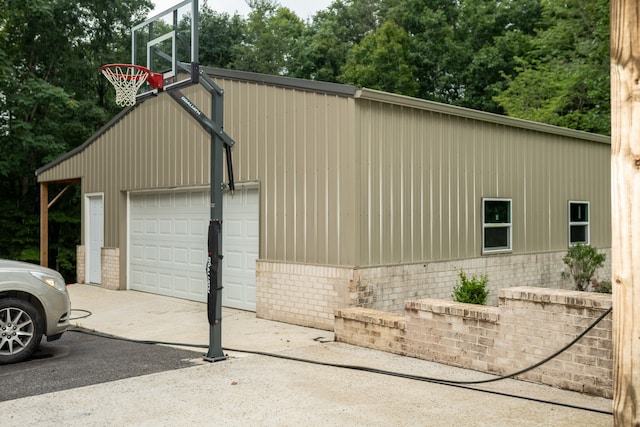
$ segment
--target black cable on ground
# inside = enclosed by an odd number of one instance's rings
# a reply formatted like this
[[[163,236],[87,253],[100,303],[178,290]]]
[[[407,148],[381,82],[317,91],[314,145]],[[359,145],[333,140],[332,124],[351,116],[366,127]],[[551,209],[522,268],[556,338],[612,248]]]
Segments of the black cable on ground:
[[[92,312],[88,310],[80,309],[71,309],[71,312],[81,312],[86,313],[85,315],[77,317],[74,317],[69,319],[70,321],[77,320],[81,319],[86,318],[92,315]]]
[[[551,355],[531,366],[513,373],[484,380],[468,381],[448,380],[401,373],[356,365],[348,365],[318,361],[290,356],[259,351],[236,349],[223,347],[223,350],[264,356],[323,366],[354,370],[432,383],[465,389],[521,399],[553,405],[599,413],[613,416],[613,412],[574,405],[515,395],[507,393],[476,388],[468,386],[493,382],[511,378],[529,371],[538,367],[554,358],[572,346],[583,337],[611,312],[610,308],[580,334],[568,344]],[[210,348],[206,345],[131,339],[130,339],[72,327],[71,331],[142,344],[153,344],[200,348]]]

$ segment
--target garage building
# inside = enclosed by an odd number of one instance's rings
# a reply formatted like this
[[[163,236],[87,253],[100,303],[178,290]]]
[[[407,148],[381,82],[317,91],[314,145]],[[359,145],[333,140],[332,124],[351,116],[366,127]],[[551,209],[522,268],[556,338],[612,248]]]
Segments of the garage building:
[[[570,287],[561,278],[562,258],[572,243],[588,243],[610,256],[610,138],[363,88],[236,71],[203,68],[225,92],[224,129],[235,141],[233,152],[236,191],[224,193],[223,240],[223,305],[256,312],[258,317],[332,330],[334,308],[361,306],[390,311],[403,311],[405,299],[425,297],[449,299],[461,268],[469,275],[487,274],[491,291],[489,303],[497,303],[497,289],[512,286]],[[206,298],[206,235],[209,218],[210,136],[169,94],[162,92],[122,111],[82,145],[35,172],[44,195],[49,183],[79,182],[82,190],[82,244],[78,247],[77,280],[113,289],[130,289],[204,302]],[[209,117],[209,93],[197,84],[181,90]]]

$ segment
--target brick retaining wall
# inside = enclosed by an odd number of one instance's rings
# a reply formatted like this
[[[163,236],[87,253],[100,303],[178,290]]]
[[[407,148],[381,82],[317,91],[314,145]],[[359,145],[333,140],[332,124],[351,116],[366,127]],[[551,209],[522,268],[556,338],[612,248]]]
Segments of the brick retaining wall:
[[[559,350],[582,332],[611,306],[611,295],[583,292],[527,287],[518,287],[500,290],[498,307],[481,306],[431,299],[406,301],[404,316],[363,308],[336,309],[334,330],[336,340],[362,346],[499,375],[510,374],[532,365]],[[516,378],[571,390],[612,398],[612,368],[613,362],[611,314],[572,347],[554,359],[531,371],[521,374]]]

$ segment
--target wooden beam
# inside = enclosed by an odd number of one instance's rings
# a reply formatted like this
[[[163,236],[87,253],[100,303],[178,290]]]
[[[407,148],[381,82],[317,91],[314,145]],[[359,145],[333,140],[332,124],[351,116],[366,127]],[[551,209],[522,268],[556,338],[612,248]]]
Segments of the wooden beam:
[[[74,183],[70,183],[65,186],[48,204],[48,208],[51,208],[59,199],[66,191],[74,185]]]
[[[637,0],[611,0],[611,84],[612,152],[611,156],[612,190],[612,255],[614,378],[614,425],[622,427],[640,426],[640,11]]]
[[[42,181],[40,184],[40,265],[47,267],[48,265],[48,257],[49,253],[48,248],[48,183]]]

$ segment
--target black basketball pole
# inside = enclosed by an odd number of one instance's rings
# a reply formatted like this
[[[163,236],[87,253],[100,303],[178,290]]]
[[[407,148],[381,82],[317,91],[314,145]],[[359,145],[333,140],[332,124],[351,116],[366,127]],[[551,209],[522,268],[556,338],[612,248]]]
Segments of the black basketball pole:
[[[211,95],[211,105],[212,119],[209,118],[176,87],[168,92],[190,115],[196,119],[211,136],[210,179],[211,202],[210,207],[210,220],[208,234],[208,254],[206,270],[207,282],[207,314],[210,327],[210,340],[209,349],[203,360],[213,362],[227,359],[222,348],[222,270],[221,266],[223,243],[222,235],[223,199],[223,192],[226,186],[223,181],[224,177],[223,171],[224,165],[222,157],[226,151],[229,183],[228,187],[232,192],[234,187],[230,148],[236,143],[223,131],[223,109],[224,105],[223,96],[223,90],[202,71],[197,63],[191,63],[191,72],[192,78],[190,84],[200,83]]]
[[[217,273],[209,276],[208,287],[208,315],[210,327],[210,343],[209,350],[203,359],[213,362],[226,359],[222,349],[221,341],[222,323],[222,273],[221,269],[222,255],[222,226],[223,204],[223,163],[221,157],[225,148],[224,143],[216,131],[211,136],[211,160],[210,173],[211,199],[209,233],[213,238],[208,241],[208,249],[211,268],[211,272]],[[222,127],[223,121],[223,115],[222,94],[217,95],[214,90],[212,98],[212,112],[213,122]],[[230,154],[230,150],[226,153]]]

